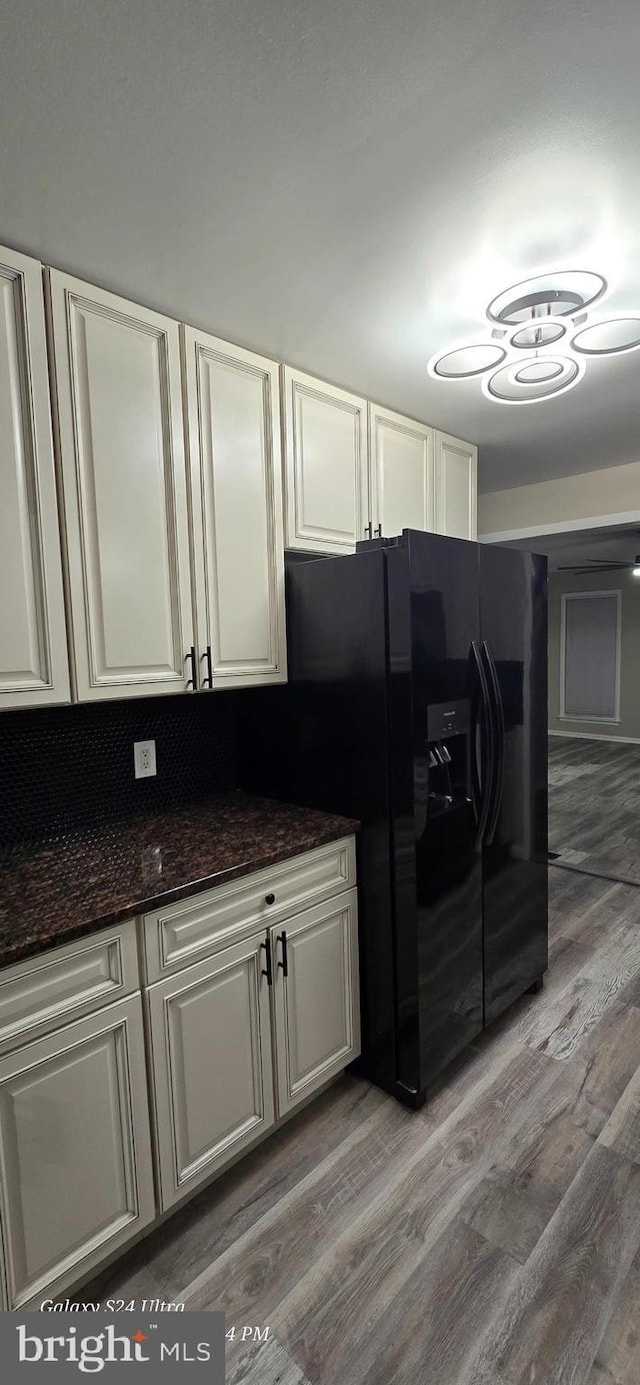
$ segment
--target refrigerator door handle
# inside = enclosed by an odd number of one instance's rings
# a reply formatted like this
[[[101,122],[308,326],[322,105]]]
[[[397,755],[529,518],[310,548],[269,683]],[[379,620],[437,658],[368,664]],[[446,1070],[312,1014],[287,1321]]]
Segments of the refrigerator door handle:
[[[491,710],[489,687],[483,663],[476,643],[472,641],[471,648],[475,664],[480,694],[480,772],[476,769],[474,773],[474,795],[478,794],[476,847],[480,846],[484,840],[490,809],[493,799],[493,788],[495,772],[495,730]],[[475,743],[471,748],[474,766],[476,750]]]
[[[488,817],[485,841],[489,846],[493,843],[498,823],[504,790],[505,768],[505,724],[504,709],[496,666],[488,643],[484,640],[482,648],[487,667],[491,701],[491,714],[494,727],[494,768],[492,790],[492,800]]]

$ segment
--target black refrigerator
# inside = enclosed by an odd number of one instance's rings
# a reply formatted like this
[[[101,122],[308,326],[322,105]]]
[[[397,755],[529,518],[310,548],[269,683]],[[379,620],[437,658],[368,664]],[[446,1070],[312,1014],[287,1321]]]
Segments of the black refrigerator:
[[[547,964],[547,657],[546,558],[406,529],[398,539],[363,542],[354,555],[292,562],[287,571],[289,685],[246,705],[245,741],[255,787],[284,798],[360,819],[358,872],[363,1050],[357,1070],[409,1104],[419,1106],[444,1068],[521,994],[540,987]]]

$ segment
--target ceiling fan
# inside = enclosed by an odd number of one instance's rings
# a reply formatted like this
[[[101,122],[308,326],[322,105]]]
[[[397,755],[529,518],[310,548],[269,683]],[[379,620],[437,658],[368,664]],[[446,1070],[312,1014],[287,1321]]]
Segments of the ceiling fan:
[[[580,575],[587,575],[600,572],[627,571],[631,572],[634,577],[640,578],[640,552],[633,560],[621,561],[613,561],[605,559],[585,559],[582,564],[562,566],[556,569],[561,572],[565,571]]]

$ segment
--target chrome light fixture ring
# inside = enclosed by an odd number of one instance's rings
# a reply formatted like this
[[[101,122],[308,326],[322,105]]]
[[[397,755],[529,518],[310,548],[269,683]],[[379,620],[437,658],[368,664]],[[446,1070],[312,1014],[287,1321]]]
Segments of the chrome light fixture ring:
[[[553,358],[542,358],[541,360],[531,361],[524,365],[517,364],[513,376],[513,380],[520,384],[546,383],[564,374],[563,363]]]
[[[565,336],[567,331],[567,324],[557,317],[551,316],[538,318],[533,318],[517,327],[512,333],[509,339],[509,345],[517,350],[543,350],[548,347],[555,344]],[[538,340],[527,340],[534,334],[538,336]]]
[[[503,325],[524,325],[534,316],[536,308],[552,310],[555,317],[571,317],[589,307],[604,295],[608,286],[603,276],[593,271],[573,271],[553,271],[547,274],[539,274],[514,285],[495,296],[488,305],[487,316],[490,321]]]
[[[506,359],[507,353],[504,347],[494,342],[489,343],[483,342],[455,348],[438,356],[428,363],[428,371],[434,377],[441,380],[455,380],[475,378],[493,369],[499,368]],[[457,358],[463,358],[467,356],[467,365],[471,367],[466,369],[441,368],[444,362],[449,362],[452,368]],[[479,360],[478,356],[471,353],[491,353],[491,357],[482,364],[474,365],[470,363],[475,359]],[[460,359],[460,364],[464,367],[464,360]]]
[[[585,357],[601,357],[622,354],[640,348],[640,315],[627,313],[610,319],[603,319],[580,328],[571,341],[571,348]],[[614,337],[614,345],[585,345],[585,339],[597,342],[600,335],[600,341],[605,341],[608,335]],[[624,330],[627,325],[631,329],[629,340],[624,340]],[[618,333],[618,343],[615,343],[615,327],[624,329]]]
[[[520,363],[516,361],[502,366],[481,384],[483,392],[489,400],[509,405],[520,405],[539,402],[556,397],[572,388],[584,375],[585,363],[566,356],[540,358],[534,355]],[[518,379],[524,369],[544,366],[548,372],[554,366],[561,366],[552,376],[549,372],[544,379]]]

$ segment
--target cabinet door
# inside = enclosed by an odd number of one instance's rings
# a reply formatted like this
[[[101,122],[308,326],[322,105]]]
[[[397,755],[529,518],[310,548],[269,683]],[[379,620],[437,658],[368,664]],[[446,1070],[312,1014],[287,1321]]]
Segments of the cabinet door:
[[[360,1018],[357,925],[357,892],[352,890],[289,921],[283,927],[271,929],[274,979],[278,1113],[283,1115],[347,1065],[360,1052]]]
[[[201,678],[207,676],[201,654],[207,645],[211,648],[213,687],[228,687],[285,681],[286,677],[279,393],[277,364],[200,332],[183,327],[183,341],[188,427]]]
[[[0,1221],[5,1259],[8,1302],[13,1309],[30,1303],[37,1307],[44,1294],[55,1295],[119,1247],[154,1217],[154,1204],[141,1005],[139,993],[0,1059]]]
[[[191,674],[185,658],[193,642],[181,396],[178,323],[55,271],[49,271],[62,471],[77,695],[80,701],[184,691]]]
[[[283,367],[287,548],[338,554],[354,552],[357,541],[370,533],[367,445],[367,406],[365,400],[287,367]]]
[[[152,986],[147,993],[150,1019],[157,1143],[162,1205],[165,1209],[218,1169],[274,1122],[269,987],[263,972],[265,965],[264,933]]]
[[[434,531],[434,495],[433,429],[375,405],[369,404],[369,441],[371,468],[373,531],[383,536],[392,537],[400,534],[404,528]]]
[[[0,607],[0,708],[68,701],[70,696],[57,507],[52,444],[43,301],[42,268],[36,261],[0,246],[0,585],[4,594]]]
[[[435,432],[435,443],[436,532],[447,536],[473,540],[477,539],[477,447],[440,432]]]

